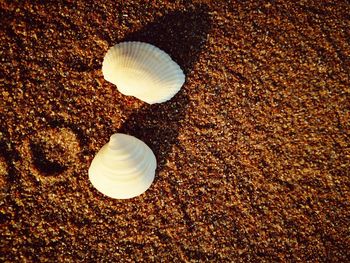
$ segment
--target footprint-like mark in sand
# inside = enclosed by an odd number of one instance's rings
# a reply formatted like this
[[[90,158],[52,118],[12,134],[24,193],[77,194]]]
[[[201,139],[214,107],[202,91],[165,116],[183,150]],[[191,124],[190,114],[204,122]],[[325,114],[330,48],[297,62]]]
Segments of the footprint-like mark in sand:
[[[64,150],[61,145],[57,145],[43,141],[38,142],[31,142],[30,146],[32,153],[34,166],[44,175],[53,175],[60,174],[68,169],[64,162],[58,157],[64,155]]]
[[[75,171],[79,162],[79,155],[81,151],[78,138],[74,132],[68,128],[62,128],[50,128],[39,132],[31,137],[26,138],[23,143],[19,148],[19,152],[22,158],[22,163],[20,169],[30,169],[26,173],[22,173],[28,175],[33,175],[36,181],[42,183],[52,183],[66,181],[72,179],[74,171]]]

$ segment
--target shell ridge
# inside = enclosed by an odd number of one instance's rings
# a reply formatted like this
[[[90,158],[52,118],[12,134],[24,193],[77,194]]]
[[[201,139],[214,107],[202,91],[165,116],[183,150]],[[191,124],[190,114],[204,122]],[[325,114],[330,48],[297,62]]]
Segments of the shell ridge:
[[[97,190],[110,197],[115,198],[131,198],[141,194],[147,190],[153,182],[157,165],[156,158],[153,152],[145,143],[135,137],[129,135],[117,133],[112,135],[109,142],[101,148],[92,161],[88,172],[91,183]],[[121,155],[127,159],[118,159],[120,156],[116,158],[114,155]]]
[[[184,83],[184,74],[180,66],[164,51],[155,46],[147,43],[136,41],[117,43],[108,50],[103,61],[102,66],[103,74],[106,80],[116,85],[118,90],[123,94],[133,96],[150,104],[163,102],[172,98],[181,88]]]

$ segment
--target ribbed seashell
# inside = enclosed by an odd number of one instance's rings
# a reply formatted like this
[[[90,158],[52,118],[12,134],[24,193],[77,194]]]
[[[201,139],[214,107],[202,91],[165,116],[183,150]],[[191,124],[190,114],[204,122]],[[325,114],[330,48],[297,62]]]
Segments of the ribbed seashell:
[[[116,85],[118,90],[125,95],[133,96],[150,104],[165,102],[173,97],[181,88],[185,81],[185,76],[179,65],[171,59],[169,55],[160,49],[150,44],[141,42],[122,42],[110,48],[106,54],[103,61],[102,70],[105,79],[110,82]]]
[[[133,136],[117,133],[111,136],[109,142],[103,146],[93,159],[88,172],[90,181],[95,188],[102,193],[112,198],[123,199],[131,198],[139,195],[146,191],[150,186],[154,180],[156,167],[156,157],[150,148],[142,141]]]

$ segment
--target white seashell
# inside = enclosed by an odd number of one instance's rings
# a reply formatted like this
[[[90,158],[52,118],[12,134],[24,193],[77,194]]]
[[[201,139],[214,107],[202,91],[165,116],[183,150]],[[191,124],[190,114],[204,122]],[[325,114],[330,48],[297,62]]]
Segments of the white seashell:
[[[112,198],[123,199],[131,198],[139,195],[146,191],[150,186],[154,180],[156,167],[156,157],[150,148],[143,142],[135,137],[126,134],[116,133],[111,136],[109,142],[102,147],[93,160],[89,169],[89,179],[95,188],[102,193]]]
[[[106,80],[116,85],[119,91],[125,95],[133,96],[150,104],[165,102],[173,97],[181,88],[185,81],[185,76],[179,65],[171,59],[168,54],[156,47],[150,44],[141,42],[122,42],[110,48],[104,58],[102,69],[103,75]]]

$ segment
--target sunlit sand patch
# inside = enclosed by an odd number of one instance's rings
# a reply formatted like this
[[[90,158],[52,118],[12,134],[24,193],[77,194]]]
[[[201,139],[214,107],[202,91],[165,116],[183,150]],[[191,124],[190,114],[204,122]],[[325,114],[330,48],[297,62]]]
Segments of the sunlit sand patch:
[[[8,173],[8,166],[4,157],[0,156],[0,200],[5,197],[8,187],[7,177]]]

